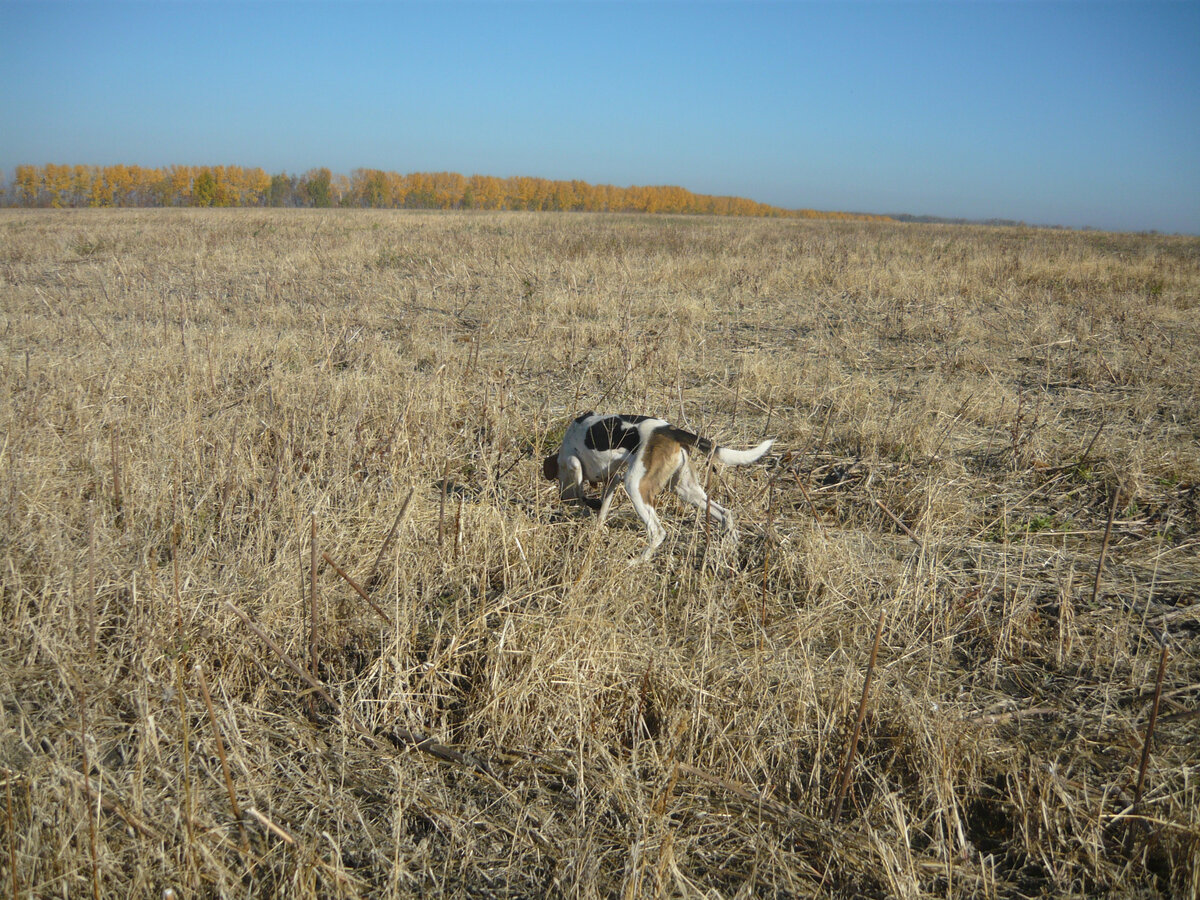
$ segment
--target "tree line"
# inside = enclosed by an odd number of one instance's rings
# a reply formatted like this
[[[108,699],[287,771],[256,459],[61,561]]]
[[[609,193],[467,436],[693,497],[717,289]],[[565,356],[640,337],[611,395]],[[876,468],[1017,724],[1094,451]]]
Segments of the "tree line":
[[[401,209],[454,209],[628,212],[886,220],[886,216],[784,209],[738,197],[702,195],[676,186],[614,186],[522,176],[504,177],[438,172],[401,173],[364,168],[354,169],[348,177],[319,167],[300,174],[267,174],[263,169],[234,166],[172,166],[161,168],[125,166],[49,165],[17,165],[12,179],[1,187],[0,202],[7,206],[40,208],[117,207],[359,207]]]

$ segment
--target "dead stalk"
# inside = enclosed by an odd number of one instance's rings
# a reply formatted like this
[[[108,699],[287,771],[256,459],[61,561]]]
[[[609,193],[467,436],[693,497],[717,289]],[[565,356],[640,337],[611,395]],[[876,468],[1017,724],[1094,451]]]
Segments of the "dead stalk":
[[[814,455],[823,451],[827,438],[833,410],[833,404],[831,400],[822,428],[822,431]]]
[[[773,534],[773,496],[774,476],[773,474],[768,483],[767,492],[767,508],[766,525],[764,535],[764,551],[761,589],[760,629],[765,629],[767,618],[768,581],[769,571],[770,550]]]
[[[263,641],[293,672],[312,688],[319,697],[335,710],[340,708],[334,699],[326,692],[321,684],[300,666],[244,613],[226,599],[225,605],[241,619],[259,639]]]
[[[318,555],[318,541],[316,517],[315,512],[310,515],[311,528],[310,549],[310,657],[311,674],[315,680],[318,670],[318,590],[317,577]]]
[[[183,817],[187,834],[187,858],[190,866],[193,860],[194,835],[192,790],[190,774],[190,730],[186,704],[185,667],[185,654],[181,652],[176,659],[177,690],[181,727],[182,770],[184,793],[184,813]]]
[[[825,528],[822,516],[815,506],[809,494],[801,480],[798,472],[794,472],[794,478],[796,483],[807,503],[821,531],[824,532]]]
[[[1143,745],[1132,811],[1136,812],[1140,804],[1150,755],[1150,750],[1160,705],[1162,687],[1168,656],[1168,641],[1165,632],[1161,643],[1161,653],[1157,671],[1154,696]]]
[[[223,518],[233,486],[233,460],[238,434],[238,427],[235,422],[233,433],[230,440],[230,444],[225,467],[226,474],[226,478],[222,488],[222,495],[219,512],[219,517]]]
[[[94,501],[89,501],[88,510],[88,600],[89,652],[89,658],[94,664],[96,655],[97,643],[96,596],[95,545],[95,516]]]
[[[239,830],[241,851],[246,854],[250,851],[245,829],[238,805],[225,750],[223,738],[219,727],[203,667],[197,663],[194,669],[208,713],[216,744],[219,758],[230,804],[231,812]]]
[[[886,610],[881,610],[864,682],[863,689],[856,719],[840,774],[837,794],[831,815],[831,821],[835,822],[839,820],[844,799],[850,785],[852,769],[861,728],[865,718],[866,704],[872,679],[885,618]]]
[[[20,892],[20,881],[17,866],[15,842],[15,831],[12,798],[11,783],[15,773],[6,769],[5,774],[8,843],[13,900],[18,900]]]
[[[381,545],[376,558],[365,580],[370,584],[378,572],[383,558],[393,539],[403,522],[407,521],[408,514],[415,494],[415,488],[412,488],[395,518],[387,536]]]
[[[278,484],[278,480],[286,447],[284,441],[280,437],[278,451],[267,491],[264,497],[263,507],[264,513],[276,496]]]
[[[212,343],[210,337],[206,335],[205,340],[205,347],[207,363],[207,370],[210,392],[214,397],[217,393],[217,388],[215,380],[215,376],[212,349]]]
[[[176,613],[176,652],[182,655],[184,651],[184,645],[179,565],[177,549],[173,559],[173,597]]]
[[[122,476],[120,462],[120,424],[115,424],[111,433],[111,463],[113,474],[113,500],[118,524],[124,524],[123,505]]]
[[[443,477],[440,487],[439,507],[438,530],[438,544],[439,548],[443,546],[444,538],[445,509],[447,496],[448,484],[449,460],[448,458],[444,464]]]
[[[86,812],[88,820],[89,845],[91,861],[92,890],[95,900],[100,900],[100,882],[95,815],[93,809],[95,805],[90,780],[90,762],[87,748],[88,740],[88,730],[85,692],[82,687],[76,684],[76,695],[80,716],[80,731],[82,766],[85,784]]]
[[[895,524],[915,543],[920,545],[921,541],[907,525],[887,508],[879,499],[873,498],[874,502],[889,518]]]
[[[1018,391],[1016,412],[1011,429],[1011,453],[1015,461],[1018,457],[1021,443],[1021,428],[1024,417],[1024,412],[1023,410],[1025,393],[1023,389]]]
[[[1082,466],[1086,461],[1091,450],[1104,428],[1106,423],[1101,422],[1081,455],[1075,465]]]
[[[960,419],[967,406],[974,397],[976,392],[972,392],[963,402],[955,413],[931,455],[932,458],[937,458],[951,433],[955,425]]]
[[[295,839],[289,834],[265,816],[255,808],[251,807],[247,809],[247,813],[253,817],[269,831],[275,834],[289,845],[295,845]]]
[[[372,600],[368,594],[349,574],[345,572],[327,552],[322,552],[322,559],[332,567],[338,575],[353,588],[389,626],[393,624],[392,620],[382,608]]]
[[[460,554],[463,540],[463,533],[462,516],[465,500],[465,495],[460,493],[458,507],[455,522],[455,534],[454,559],[457,563]]]
[[[1112,527],[1120,496],[1120,489],[1119,484],[1114,490],[1112,501],[1107,520],[1100,553],[1098,559],[1092,592],[1089,606],[1094,606],[1100,586],[1101,576],[1109,545]]]

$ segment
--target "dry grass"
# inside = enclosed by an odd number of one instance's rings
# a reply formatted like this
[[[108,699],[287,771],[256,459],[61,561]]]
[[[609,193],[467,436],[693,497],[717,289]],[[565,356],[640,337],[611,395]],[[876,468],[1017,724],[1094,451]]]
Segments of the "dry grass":
[[[1194,239],[950,227],[552,215],[153,211],[0,212],[3,357],[0,361],[0,779],[0,889],[8,896],[413,896],[1196,896],[1200,889],[1200,242]],[[538,463],[572,414],[588,409],[658,413],[734,446],[781,439],[768,465],[714,472],[714,489],[742,523],[739,545],[710,543],[695,512],[667,504],[668,540],[650,566],[624,568],[645,538],[625,503],[606,529],[556,505]],[[885,621],[841,820],[828,821],[881,611]],[[1140,806],[1133,802],[1164,634],[1170,649]],[[317,626],[310,632],[313,516],[319,546],[380,605],[380,615],[317,555]],[[1115,514],[1095,597],[1096,570],[1115,493]]]

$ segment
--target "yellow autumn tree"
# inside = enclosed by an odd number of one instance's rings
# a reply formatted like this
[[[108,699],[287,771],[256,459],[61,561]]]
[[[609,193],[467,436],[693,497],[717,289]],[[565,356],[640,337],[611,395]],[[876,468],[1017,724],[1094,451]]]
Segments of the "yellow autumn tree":
[[[503,189],[500,179],[490,176],[476,175],[469,177],[464,198],[464,205],[469,208],[487,210],[500,208],[503,201]]]
[[[328,168],[312,169],[303,176],[269,175],[262,169],[228,165],[205,167],[173,165],[163,169],[130,165],[95,166],[17,165],[5,200],[17,206],[171,206],[204,205],[223,206],[304,205],[321,207],[354,205],[378,208],[485,209],[666,213],[888,221],[886,216],[781,209],[744,198],[695,194],[677,185],[619,187],[607,184],[594,185],[580,180],[551,180],[526,176],[500,177],[475,174],[468,178],[456,172],[414,172],[406,174],[372,169],[354,169],[349,176],[332,174]]]
[[[41,176],[36,167],[31,165],[17,165],[14,172],[13,193],[15,202],[22,206],[33,206],[37,204],[38,193],[40,188]]]
[[[72,171],[71,166],[48,164],[44,167],[42,179],[43,185],[48,195],[49,205],[54,208],[60,208],[72,205]]]

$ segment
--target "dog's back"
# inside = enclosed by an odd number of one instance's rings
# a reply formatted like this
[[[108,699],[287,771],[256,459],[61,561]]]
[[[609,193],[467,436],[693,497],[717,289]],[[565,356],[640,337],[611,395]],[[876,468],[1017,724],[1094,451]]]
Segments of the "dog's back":
[[[576,458],[581,466],[584,480],[594,483],[606,481],[646,443],[654,432],[669,425],[665,420],[643,415],[599,414],[588,412],[577,417],[568,428],[558,455],[560,470],[570,456]]]

